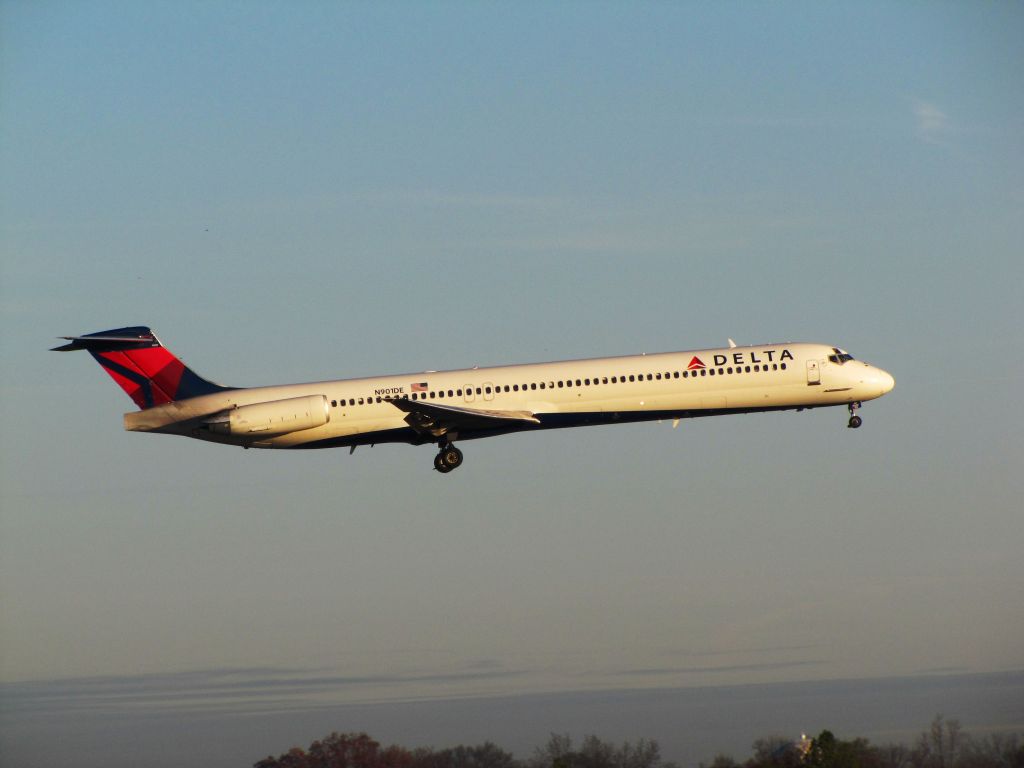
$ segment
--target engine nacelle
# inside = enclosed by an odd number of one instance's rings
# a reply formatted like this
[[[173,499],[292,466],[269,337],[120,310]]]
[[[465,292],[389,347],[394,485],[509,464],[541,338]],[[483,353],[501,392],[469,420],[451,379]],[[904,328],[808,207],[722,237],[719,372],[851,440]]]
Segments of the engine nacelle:
[[[327,398],[323,395],[311,395],[242,406],[218,414],[206,420],[205,424],[214,433],[233,436],[256,436],[263,437],[276,436],[322,426],[330,421],[330,412]]]

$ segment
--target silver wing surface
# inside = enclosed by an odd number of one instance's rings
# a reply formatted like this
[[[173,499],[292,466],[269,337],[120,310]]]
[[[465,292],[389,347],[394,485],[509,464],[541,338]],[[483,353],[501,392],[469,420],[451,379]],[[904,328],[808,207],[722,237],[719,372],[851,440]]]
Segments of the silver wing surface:
[[[530,411],[489,410],[447,405],[402,399],[394,399],[387,401],[406,413],[405,421],[415,430],[421,434],[439,437],[444,435],[481,430],[499,429],[503,427],[520,427],[530,424],[540,424],[539,419]]]

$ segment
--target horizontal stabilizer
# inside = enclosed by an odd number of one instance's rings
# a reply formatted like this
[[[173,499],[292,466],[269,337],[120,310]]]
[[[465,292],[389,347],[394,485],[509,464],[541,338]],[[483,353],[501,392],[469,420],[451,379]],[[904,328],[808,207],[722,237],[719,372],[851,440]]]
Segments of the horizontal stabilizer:
[[[78,350],[101,351],[135,349],[161,346],[159,342],[149,327],[138,326],[118,329],[80,336],[60,336],[71,343],[54,348],[50,351],[74,351]]]

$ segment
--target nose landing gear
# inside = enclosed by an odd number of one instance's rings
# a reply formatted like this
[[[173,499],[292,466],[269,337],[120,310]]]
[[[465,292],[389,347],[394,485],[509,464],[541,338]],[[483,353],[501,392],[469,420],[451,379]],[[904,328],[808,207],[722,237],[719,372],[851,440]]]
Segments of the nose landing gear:
[[[450,442],[446,442],[441,445],[439,453],[435,456],[434,463],[435,468],[438,472],[447,473],[452,471],[462,464],[463,460],[463,453]]]
[[[860,402],[851,402],[848,407],[850,415],[848,423],[848,428],[852,428],[854,429],[859,428],[862,424],[862,419],[856,414],[856,410],[860,408],[861,404]]]

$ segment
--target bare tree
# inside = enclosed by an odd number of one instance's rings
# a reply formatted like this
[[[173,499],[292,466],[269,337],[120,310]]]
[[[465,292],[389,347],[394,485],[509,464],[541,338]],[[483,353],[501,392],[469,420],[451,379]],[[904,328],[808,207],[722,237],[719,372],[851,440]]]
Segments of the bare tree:
[[[943,715],[939,713],[932,721],[928,731],[922,733],[919,738],[911,760],[912,764],[918,768],[955,768],[960,754],[962,743],[962,731],[959,721],[954,719],[946,720]]]
[[[618,746],[592,735],[586,736],[578,749],[574,749],[571,737],[566,734],[551,734],[548,742],[542,747],[537,748],[527,764],[527,768],[677,768],[673,763],[662,761],[659,745],[655,741],[643,739],[636,742],[627,741]]]

